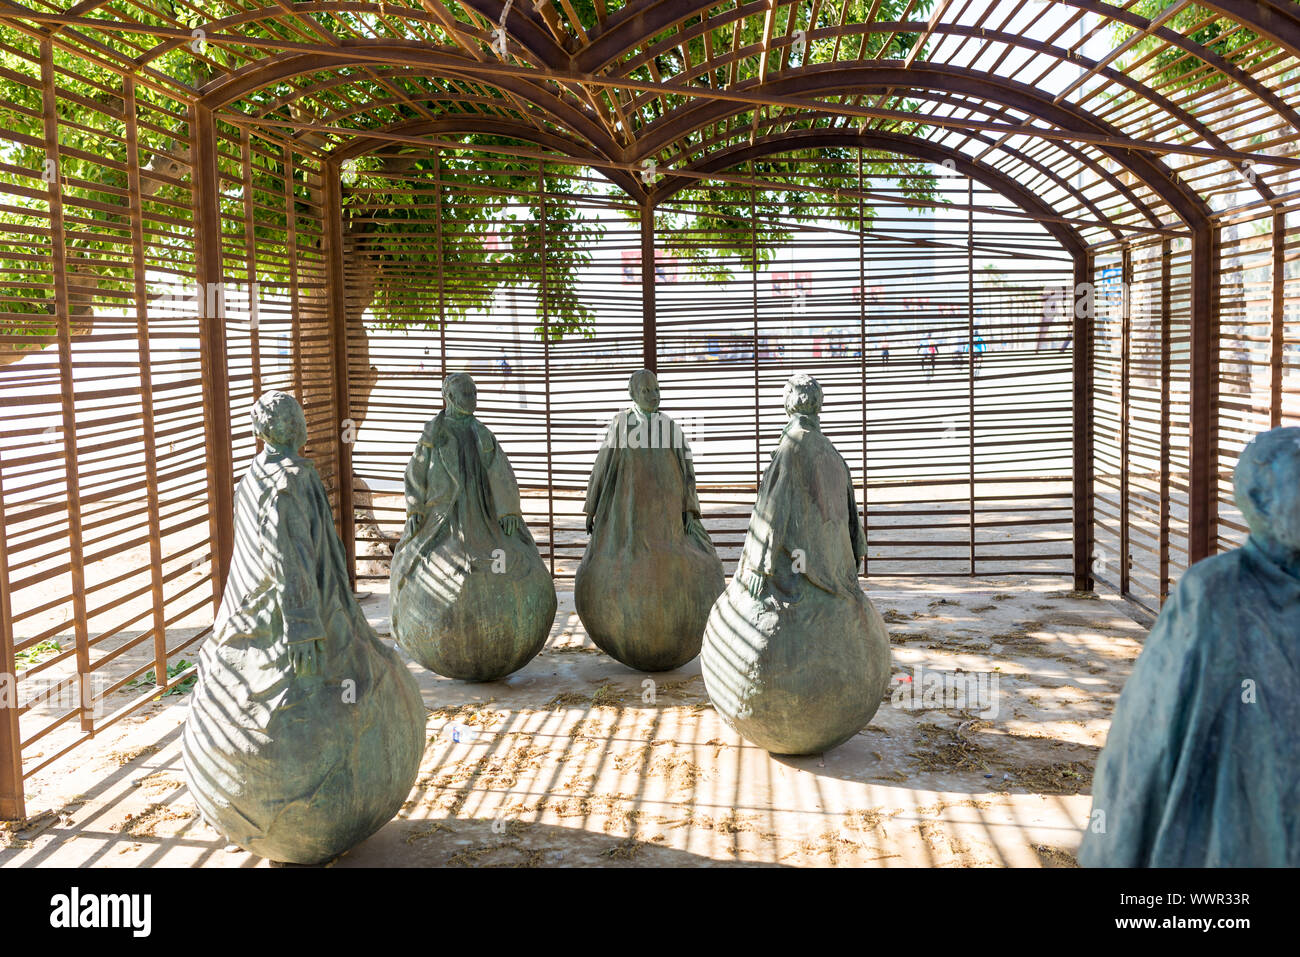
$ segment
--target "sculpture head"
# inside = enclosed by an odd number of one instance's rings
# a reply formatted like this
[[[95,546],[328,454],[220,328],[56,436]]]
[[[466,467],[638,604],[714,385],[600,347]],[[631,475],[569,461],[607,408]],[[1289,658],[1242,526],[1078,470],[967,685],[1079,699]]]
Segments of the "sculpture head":
[[[250,411],[254,435],[276,451],[296,453],[307,441],[307,427],[302,407],[292,395],[278,391],[269,391],[261,396]]]
[[[1287,563],[1300,567],[1300,427],[1274,428],[1259,434],[1243,450],[1234,473],[1234,499],[1246,520],[1252,537],[1272,555]]]
[[[454,413],[465,416],[471,415],[476,411],[477,393],[476,386],[471,376],[465,373],[454,373],[449,375],[444,379],[442,388],[444,400],[448,409]]]
[[[788,416],[799,414],[807,415],[815,418],[819,416],[823,395],[819,383],[811,376],[801,373],[795,373],[786,383],[784,391],[784,407]]]
[[[629,381],[629,394],[639,409],[646,414],[650,414],[658,410],[660,403],[660,391],[656,375],[652,370],[642,369],[632,375]]]

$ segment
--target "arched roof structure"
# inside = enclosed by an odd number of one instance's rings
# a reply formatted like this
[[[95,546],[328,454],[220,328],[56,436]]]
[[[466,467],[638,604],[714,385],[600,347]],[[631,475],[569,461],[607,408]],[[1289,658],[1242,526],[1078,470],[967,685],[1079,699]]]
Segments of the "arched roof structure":
[[[1010,2],[995,0],[766,0],[715,2],[692,0],[506,0],[214,3],[191,7],[85,0],[62,12],[5,2],[0,16],[118,69],[191,98],[236,123],[295,131],[314,126],[339,151],[355,152],[353,142],[460,119],[500,135],[509,129],[549,152],[632,172],[652,160],[662,174],[699,165],[768,133],[768,128],[886,133],[980,163],[1031,189],[1089,243],[1142,223],[1191,232],[1212,214],[1224,175],[1245,175],[1262,202],[1294,190],[1300,177],[1300,115],[1292,88],[1300,41],[1300,7],[1286,0],[1192,4],[1189,0]],[[1084,53],[1097,35],[1113,41],[1103,57]],[[630,193],[642,192],[636,178],[620,178]]]

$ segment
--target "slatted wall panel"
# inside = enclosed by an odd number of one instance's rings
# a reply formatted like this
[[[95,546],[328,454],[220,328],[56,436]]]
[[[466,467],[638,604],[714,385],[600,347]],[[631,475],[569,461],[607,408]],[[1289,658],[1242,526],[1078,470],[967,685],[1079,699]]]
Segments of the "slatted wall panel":
[[[1272,419],[1273,317],[1272,275],[1273,269],[1272,217],[1266,213],[1257,218],[1236,222],[1220,229],[1219,319],[1217,492],[1218,498],[1217,549],[1237,548],[1245,539],[1247,528],[1233,498],[1233,470],[1243,447],[1255,435],[1269,428]]]
[[[219,293],[223,305],[235,480],[241,478],[256,451],[248,412],[259,396],[272,389],[288,392],[302,403],[308,426],[308,441],[302,452],[313,460],[329,494],[332,506],[337,508],[336,439],[343,427],[332,392],[332,360],[325,279],[323,186],[319,159],[299,151],[292,144],[218,124],[224,282]]]
[[[823,427],[848,461],[867,509],[870,574],[964,575],[1070,571],[1071,342],[1063,304],[1071,263],[1042,236],[1009,228],[1004,200],[959,178],[947,178],[931,204],[957,208],[958,214],[908,207],[893,167],[867,164],[862,185],[873,205],[818,188],[828,177],[857,186],[857,154],[783,164],[782,191],[756,189],[746,202],[704,188],[666,202],[654,213],[656,356],[666,410],[682,424],[693,447],[705,521],[730,570],[742,541],[759,479],[785,424],[782,387],[796,370],[814,374],[825,388]],[[345,192],[352,393],[370,395],[354,455],[361,574],[380,576],[406,513],[400,495],[402,470],[425,420],[438,412],[443,372],[470,371],[479,385],[479,414],[511,455],[534,533],[560,578],[571,575],[582,555],[581,500],[605,421],[627,403],[626,378],[643,364],[639,219],[600,178],[548,168],[544,187],[537,168],[446,152],[436,157],[388,156],[360,165]],[[939,350],[932,368],[921,361],[920,344],[928,338]],[[935,183],[932,171],[917,169],[912,194]],[[973,327],[980,347],[974,363],[967,347]]]
[[[1150,239],[1110,248],[1095,257],[1092,281],[1096,296],[1093,399],[1094,419],[1094,510],[1092,572],[1102,586],[1116,590],[1150,612],[1156,612],[1187,564],[1189,470],[1190,246],[1184,239]]]
[[[11,49],[0,135],[8,141],[2,186],[5,243],[0,264],[5,320],[0,467],[3,628],[15,659],[5,673],[16,673],[21,776],[28,777],[153,698],[159,689],[180,678],[214,612],[204,475],[206,453],[197,351],[186,105],[42,46]]]

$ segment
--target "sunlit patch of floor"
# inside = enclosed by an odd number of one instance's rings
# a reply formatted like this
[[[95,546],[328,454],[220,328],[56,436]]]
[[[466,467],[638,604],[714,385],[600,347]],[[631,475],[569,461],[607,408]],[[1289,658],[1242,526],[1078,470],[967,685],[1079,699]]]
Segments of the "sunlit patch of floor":
[[[1127,616],[1123,603],[1069,593],[1057,579],[984,579],[942,583],[872,579],[866,591],[890,624],[895,682],[873,721],[848,743],[824,755],[777,759],[739,739],[710,707],[697,660],[676,672],[649,676],[631,671],[594,649],[573,612],[572,596],[564,593],[548,649],[506,681],[475,685],[444,679],[412,665],[428,706],[428,745],[417,782],[396,820],[331,866],[709,866],[722,864],[824,866],[1072,866],[1090,802],[1091,775],[1117,697],[1146,631]],[[230,846],[200,819],[184,784],[179,745],[185,698],[177,695],[137,721],[125,722],[67,766],[31,780],[27,824],[0,829],[0,865],[264,866],[268,863]],[[978,701],[922,694],[931,672],[975,693]],[[374,591],[363,605],[381,633],[387,630],[386,595]]]

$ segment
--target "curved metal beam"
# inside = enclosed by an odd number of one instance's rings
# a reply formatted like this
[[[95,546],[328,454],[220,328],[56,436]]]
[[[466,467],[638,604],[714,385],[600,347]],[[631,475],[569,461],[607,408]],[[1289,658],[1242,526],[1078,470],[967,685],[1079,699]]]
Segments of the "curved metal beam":
[[[1040,219],[1040,223],[1072,256],[1084,254],[1088,246],[1073,228],[1064,223],[1049,220],[1055,217],[1054,211],[1033,193],[996,169],[974,161],[960,152],[899,134],[870,131],[860,132],[809,130],[758,140],[754,144],[725,150],[687,168],[691,173],[715,173],[747,161],[761,158],[792,149],[855,147],[893,152],[940,164],[951,160],[955,169],[1012,200],[1024,211]],[[698,181],[692,177],[669,174],[651,193],[648,201],[651,206],[657,206]]]
[[[1253,28],[1285,49],[1294,57],[1300,60],[1300,5],[1282,0],[1201,0],[1201,4]]]
[[[1035,158],[1005,144],[1000,145],[991,137],[980,131],[972,130],[960,134],[968,139],[990,147],[996,147],[1016,162],[1024,165],[1044,176],[1081,206],[1087,208],[1103,228],[1108,228],[1117,239],[1122,238],[1121,231],[1093,200],[1073,186],[1054,169]],[[1158,219],[1120,178],[1091,157],[1069,144],[1057,142],[1055,148],[1089,169],[1099,178],[1110,184],[1117,194],[1123,196],[1152,227],[1159,230],[1162,226]],[[716,137],[691,146],[700,152],[700,161],[707,158],[707,149],[726,148],[727,139]],[[951,105],[958,108],[971,109],[974,105],[958,97],[934,93],[929,97],[932,101]],[[996,109],[991,104],[980,102],[979,106],[982,112],[995,118],[1006,119],[1004,111]],[[771,127],[787,122],[787,116],[768,120],[759,126]],[[945,149],[952,149],[932,140],[924,141]],[[844,126],[826,128],[844,131]],[[1010,178],[1010,174],[997,170],[1000,174]],[[999,169],[989,164],[983,164],[992,169]]]
[[[321,72],[335,73],[341,68],[383,65],[393,65],[391,61],[429,52],[428,44],[395,41],[381,41],[344,45],[338,52],[293,54],[251,64],[204,86],[199,92],[198,104],[206,108],[216,110],[267,86],[306,74]],[[570,105],[538,84],[515,75],[503,74],[488,80],[473,74],[458,74],[454,64],[432,65],[427,68],[399,65],[399,69],[383,74],[387,77],[414,76],[454,77],[512,93],[540,107],[551,117],[588,141],[597,151],[611,159],[623,151],[593,117]],[[459,58],[458,54],[447,54],[449,59]]]
[[[931,29],[924,21],[846,25],[845,29],[829,28],[808,32],[808,42],[840,35],[856,35],[873,32],[918,32],[929,29],[932,34],[972,38],[1017,48],[1089,70],[1095,70],[1096,76],[1128,90],[1145,102],[1161,110],[1175,122],[1193,131],[1210,147],[1227,151],[1232,149],[1211,127],[1167,97],[1111,66],[1099,67],[1098,61],[1016,34],[992,30],[981,26],[960,24],[937,24]],[[1217,68],[1246,89],[1300,133],[1300,113],[1245,72],[1207,50],[1202,49],[1200,56],[1211,59]],[[752,52],[742,49],[715,58],[675,77],[679,81],[689,82],[713,71],[752,56]],[[1274,199],[1274,192],[1259,176],[1251,178],[1251,184],[1265,201]],[[772,78],[800,76],[803,68],[777,71]],[[956,67],[964,72],[983,76],[985,72]],[[871,61],[896,66],[902,63],[897,60]],[[788,40],[773,40],[773,47],[784,45]],[[653,99],[653,95],[642,94],[639,100]],[[834,61],[849,64],[864,61]],[[936,64],[952,68],[952,64]]]
[[[560,152],[565,156],[580,162],[584,160],[592,161],[596,170],[640,202],[645,194],[636,176],[625,170],[609,168],[607,160],[585,145],[562,136],[510,121],[458,116],[429,121],[413,121],[388,127],[381,131],[365,131],[349,142],[330,152],[331,158],[341,163],[349,159],[378,152],[384,147],[399,148],[417,148],[417,143],[397,143],[381,134],[415,136],[487,134],[517,139]]]
[[[1033,87],[1001,78],[971,75],[968,71],[931,64],[907,68],[887,63],[860,65],[826,64],[810,66],[796,77],[788,77],[746,87],[747,92],[757,90],[782,96],[794,89],[803,94],[827,94],[847,91],[866,92],[879,88],[912,90],[922,100],[927,89],[967,95],[1009,107],[1052,124],[1065,131],[1121,136],[1113,127],[1068,104],[1055,104]],[[1093,145],[1133,175],[1164,200],[1188,227],[1208,222],[1210,209],[1198,194],[1177,180],[1168,167],[1130,149],[1098,144]],[[633,160],[639,163],[689,132],[736,113],[754,109],[731,102],[703,100],[681,110],[643,130],[637,144],[640,152]],[[917,115],[917,123],[924,124],[925,116]],[[834,112],[834,104],[827,104],[827,112]],[[1025,135],[1033,136],[1032,128],[1026,128]]]

